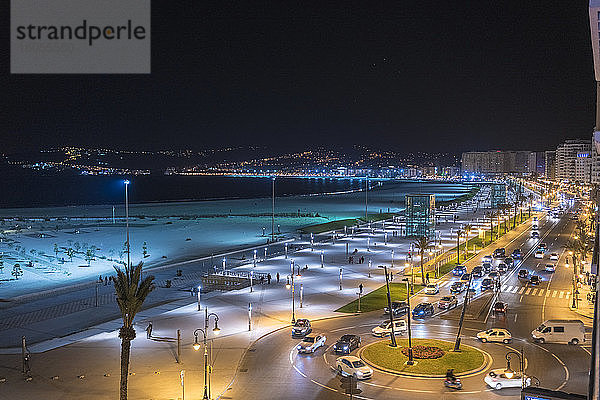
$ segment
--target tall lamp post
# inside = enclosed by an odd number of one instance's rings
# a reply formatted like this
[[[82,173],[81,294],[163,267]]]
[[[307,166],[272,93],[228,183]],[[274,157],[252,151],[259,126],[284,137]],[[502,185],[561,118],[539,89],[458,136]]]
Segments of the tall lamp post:
[[[127,256],[127,268],[130,268],[130,244],[129,223],[129,214],[128,193],[128,187],[130,183],[130,181],[128,180],[124,180],[125,188],[125,192],[126,214],[126,234]]]
[[[291,283],[290,285],[290,280],[289,276],[286,284],[286,288],[289,290],[291,287],[292,301],[292,315],[291,324],[295,324],[296,321],[295,316],[295,289],[294,280],[293,265],[292,263]]]
[[[523,349],[521,348],[520,352],[513,351],[509,351],[505,356],[507,363],[507,367],[505,370],[505,375],[508,379],[512,379],[515,373],[511,368],[510,362],[512,357],[515,356],[518,358],[519,364],[519,370],[521,377],[521,388],[525,388],[526,380],[524,368],[524,358]]]
[[[379,268],[383,268],[386,282],[386,291],[388,307],[390,322],[391,332],[390,336],[391,342],[390,347],[397,347],[394,329],[394,319],[390,293],[388,273],[386,264],[382,266],[379,266]]]
[[[274,218],[275,194],[275,178],[273,175],[272,180],[272,226],[271,241],[274,242]]]
[[[406,282],[407,289],[406,294],[407,292],[407,301],[408,311],[407,315],[408,327],[408,331],[409,353],[409,358],[407,362],[405,363],[408,365],[414,365],[413,353],[412,348],[411,323],[411,318],[410,299],[409,290],[408,292],[409,281],[407,277],[402,280]]]
[[[203,335],[204,355],[204,390],[203,399],[209,399],[210,397],[209,380],[208,376],[210,368],[208,361],[207,336],[208,326],[210,315],[215,317],[213,332],[215,335],[219,335],[220,330],[218,326],[218,316],[214,313],[208,314],[207,308],[205,310],[206,314],[205,319],[205,325],[204,329],[200,328],[196,329],[194,333],[195,340],[193,346],[194,350],[197,351],[199,350],[201,346],[198,340],[198,335],[201,331]]]

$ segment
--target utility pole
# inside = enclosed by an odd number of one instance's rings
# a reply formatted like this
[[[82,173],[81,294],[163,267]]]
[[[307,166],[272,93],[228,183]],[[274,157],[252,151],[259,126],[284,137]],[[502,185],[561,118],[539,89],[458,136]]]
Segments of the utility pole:
[[[458,352],[460,351],[460,345],[461,339],[460,337],[462,329],[464,318],[465,313],[468,305],[469,296],[469,292],[472,278],[472,274],[471,274],[468,282],[462,309],[460,318],[459,322],[459,326],[456,339],[455,344],[453,351]]]
[[[397,346],[394,329],[394,319],[390,293],[389,282],[387,267],[386,265],[383,265],[385,278],[386,282],[386,289],[387,299],[389,314],[391,329],[391,347],[397,347]],[[380,268],[383,266],[379,266]]]

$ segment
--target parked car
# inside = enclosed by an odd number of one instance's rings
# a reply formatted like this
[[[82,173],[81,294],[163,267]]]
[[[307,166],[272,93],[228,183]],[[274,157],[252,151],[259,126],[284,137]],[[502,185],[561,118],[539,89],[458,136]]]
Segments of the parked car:
[[[391,335],[392,330],[390,321],[384,321],[379,325],[372,329],[372,334],[377,337],[383,337]],[[407,332],[407,328],[406,321],[402,319],[403,320],[394,320],[394,335],[398,335]]]
[[[445,296],[441,298],[438,302],[438,308],[443,309],[448,309],[456,307],[458,305],[458,301],[456,297],[457,296],[451,295],[449,296]]]
[[[493,257],[491,255],[487,255],[482,258],[482,263],[490,263],[490,265],[493,261]]]
[[[559,257],[560,256],[556,253],[551,253],[550,256],[550,260],[557,261],[558,261]]]
[[[353,376],[357,379],[361,380],[371,378],[373,374],[373,370],[365,364],[360,358],[353,356],[348,356],[337,357],[336,364],[338,373],[343,376]]]
[[[500,328],[492,328],[485,331],[480,332],[476,335],[479,340],[483,342],[501,342],[506,344],[510,343],[512,339],[512,335],[508,330]]]
[[[475,277],[482,277],[484,273],[483,267],[481,266],[475,266],[472,271],[472,275]]]
[[[459,293],[463,292],[466,288],[466,285],[462,282],[455,282],[451,285],[450,289],[450,293]]]
[[[405,314],[408,313],[409,309],[408,304],[406,301],[393,301],[391,305],[392,305],[393,315],[396,316],[400,316]],[[385,314],[389,314],[389,310],[387,306],[383,308]]]
[[[506,264],[505,263],[501,263],[499,264],[498,265],[497,270],[499,274],[503,274],[507,272],[508,268]]]
[[[428,284],[425,289],[425,294],[430,295],[434,295],[439,293],[439,285],[437,284]]]
[[[506,314],[508,307],[508,306],[506,303],[502,302],[496,302],[494,305],[493,309],[494,313],[499,313]]]
[[[492,269],[492,264],[487,262],[483,263],[482,262],[482,267],[485,273],[489,273]]]
[[[544,257],[544,252],[540,250],[538,250],[537,252],[536,250],[534,257],[537,259],[543,259]]]
[[[359,347],[361,342],[361,338],[357,335],[351,334],[346,334],[341,336],[339,340],[333,345],[333,350],[335,353],[348,354],[355,349]]]
[[[536,275],[532,275],[531,277],[530,275],[529,282],[527,282],[531,285],[539,285],[541,281],[540,277]]]
[[[555,272],[555,265],[553,264],[546,264],[544,268],[546,272]]]
[[[313,353],[320,347],[325,345],[326,336],[322,334],[308,336],[310,335],[305,336],[301,342],[297,346],[298,353]]]
[[[292,328],[292,337],[302,337],[312,332],[311,322],[307,319],[298,319]]]
[[[522,258],[522,254],[521,249],[514,249],[512,253],[512,258],[515,259],[520,259]]]
[[[495,369],[491,371],[485,376],[484,381],[487,385],[496,390],[499,390],[505,387],[509,387],[510,388],[515,387],[519,388],[522,387],[523,380],[522,379],[521,373],[506,370],[503,368]],[[530,386],[531,382],[531,378],[525,376],[525,386]]]
[[[461,276],[460,281],[467,282],[471,279],[471,274],[467,273],[466,273]]]
[[[521,279],[527,279],[529,276],[529,271],[525,269],[520,269],[518,273],[518,278]]]
[[[543,323],[531,333],[533,340],[539,343],[567,343],[575,345],[579,343],[585,342],[585,326],[581,320],[548,320]]]
[[[481,286],[481,290],[483,291],[491,289],[494,287],[494,283],[492,279],[488,278],[486,278],[482,280]]]
[[[453,275],[456,276],[460,276],[467,272],[467,270],[466,266],[462,265],[457,265],[452,271]]]
[[[431,316],[435,313],[434,308],[432,304],[427,302],[424,302],[419,304],[413,309],[412,314],[413,318],[423,318],[427,316]]]

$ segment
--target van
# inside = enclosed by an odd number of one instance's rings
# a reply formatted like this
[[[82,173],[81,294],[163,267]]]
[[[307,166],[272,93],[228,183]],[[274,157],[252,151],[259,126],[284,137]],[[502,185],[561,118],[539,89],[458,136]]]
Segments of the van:
[[[583,322],[580,320],[548,320],[543,323],[531,333],[534,341],[540,343],[566,343],[576,345],[581,342],[585,342],[585,328]]]

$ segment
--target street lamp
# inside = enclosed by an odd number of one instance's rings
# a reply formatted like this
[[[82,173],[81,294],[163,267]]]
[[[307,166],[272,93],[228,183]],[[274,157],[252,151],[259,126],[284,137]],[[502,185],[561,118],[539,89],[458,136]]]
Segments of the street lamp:
[[[414,365],[413,353],[412,349],[411,322],[411,316],[410,301],[410,297],[408,289],[409,285],[409,281],[407,277],[402,280],[406,282],[407,290],[406,289],[407,296],[407,300],[408,314],[407,312],[408,327],[409,357],[408,361],[405,363],[408,365]],[[391,312],[391,307],[390,309],[390,314]]]
[[[274,219],[275,211],[274,213],[275,201],[275,178],[273,175],[272,180],[272,226],[271,241],[274,242]]]
[[[226,258],[223,258],[222,263],[223,273],[225,273],[226,267]]]
[[[391,266],[393,269],[394,265],[394,251],[392,248],[391,253]]]
[[[510,363],[512,356],[517,356],[519,363],[519,371],[521,375],[521,387],[524,388],[525,386],[525,382],[524,359],[523,350],[522,347],[519,353],[515,351],[510,351],[506,353],[505,358],[507,362],[507,367],[504,371],[505,375],[508,379],[512,379],[516,372],[511,369],[511,365]]]
[[[341,267],[339,270],[339,290],[342,290],[342,284],[343,270]]]
[[[286,289],[290,289],[291,287],[292,301],[292,315],[291,324],[295,324],[296,321],[295,316],[295,290],[294,279],[293,268],[292,266],[291,281],[291,285],[290,282],[290,277],[287,278]]]
[[[324,250],[321,250],[320,254],[321,262],[321,268],[325,267],[324,266]]]
[[[193,350],[198,351],[201,346],[198,340],[199,332],[202,332],[203,336],[204,354],[204,390],[203,399],[210,399],[209,379],[208,375],[210,372],[210,368],[208,362],[207,335],[209,319],[213,315],[215,318],[213,332],[215,335],[219,335],[220,330],[218,327],[218,318],[217,314],[213,313],[208,314],[207,308],[206,307],[205,325],[204,329],[199,328],[194,331],[194,339]]]
[[[128,193],[128,187],[130,183],[130,181],[128,180],[124,180],[125,188],[125,192],[126,214],[126,233],[127,255],[127,268],[130,268],[130,244],[129,223],[129,214]]]
[[[370,258],[368,261],[368,277],[371,278],[371,272],[372,262]]]
[[[288,243],[285,243],[285,259],[287,259],[288,255]]]
[[[255,249],[254,248],[253,261],[253,266],[256,267],[257,254],[257,250]]]
[[[379,268],[383,268],[386,281],[386,291],[388,307],[389,312],[391,332],[390,336],[391,342],[390,347],[397,347],[394,329],[394,319],[392,306],[391,299],[388,274],[386,265],[382,265],[384,266],[379,266]]]

